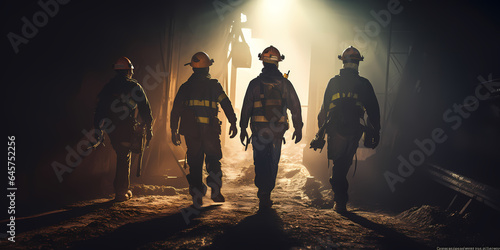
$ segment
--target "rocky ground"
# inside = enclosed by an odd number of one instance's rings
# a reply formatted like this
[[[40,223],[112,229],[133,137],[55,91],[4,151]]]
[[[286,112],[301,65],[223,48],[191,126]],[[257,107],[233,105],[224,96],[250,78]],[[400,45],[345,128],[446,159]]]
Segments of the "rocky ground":
[[[415,207],[400,214],[391,214],[378,211],[368,211],[348,205],[350,212],[342,215],[332,210],[331,191],[312,178],[301,163],[301,146],[289,143],[284,146],[276,188],[272,195],[274,202],[273,210],[258,211],[257,190],[253,184],[252,151],[227,150],[223,160],[224,180],[223,193],[226,198],[226,203],[215,203],[205,196],[203,207],[198,210],[190,207],[191,201],[186,189],[141,185],[133,186],[134,197],[126,202],[115,203],[109,200],[113,197],[79,202],[60,210],[17,220],[18,227],[24,231],[16,233],[15,243],[1,242],[0,247],[12,249],[37,248],[46,249],[72,248],[81,249],[269,249],[361,249],[423,249],[444,246],[500,246],[494,235],[500,231],[491,231],[491,235],[478,235],[467,229],[470,225],[467,218],[444,213],[439,208],[428,206]]]

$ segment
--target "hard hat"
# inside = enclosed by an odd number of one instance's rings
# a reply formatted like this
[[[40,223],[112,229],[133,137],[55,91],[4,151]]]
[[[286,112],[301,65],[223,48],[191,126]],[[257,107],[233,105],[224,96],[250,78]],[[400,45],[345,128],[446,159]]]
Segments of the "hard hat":
[[[120,57],[113,66],[114,69],[117,70],[130,70],[134,69],[134,67],[131,62],[127,57]]]
[[[259,60],[266,62],[275,63],[284,60],[285,56],[280,54],[279,50],[273,46],[272,45],[266,48],[265,48],[263,52],[258,54]]]
[[[343,55],[338,55],[338,58],[343,61],[346,62],[352,62],[357,63],[364,60],[364,59],[363,55],[362,57],[358,49],[357,49],[352,46],[350,46],[344,50],[342,54]]]
[[[191,62],[184,64],[184,66],[190,65],[191,66],[194,68],[206,68],[212,65],[214,61],[212,58],[211,60],[207,53],[203,52],[198,52],[194,54],[191,59]]]

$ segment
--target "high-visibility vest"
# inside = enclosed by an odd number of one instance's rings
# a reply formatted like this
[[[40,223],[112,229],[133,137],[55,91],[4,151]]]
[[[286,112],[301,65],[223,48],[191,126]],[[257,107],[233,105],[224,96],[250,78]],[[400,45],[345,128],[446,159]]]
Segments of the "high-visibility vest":
[[[283,82],[278,82],[270,83],[260,82],[260,93],[258,97],[254,98],[253,109],[251,120],[251,123],[257,124],[262,123],[284,123],[288,126],[288,119],[286,111],[286,98],[285,94],[283,90]]]

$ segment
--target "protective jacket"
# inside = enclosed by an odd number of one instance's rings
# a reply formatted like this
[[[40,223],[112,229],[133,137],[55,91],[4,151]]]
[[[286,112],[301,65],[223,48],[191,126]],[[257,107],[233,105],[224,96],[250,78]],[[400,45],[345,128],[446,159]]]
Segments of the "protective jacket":
[[[323,124],[327,117],[331,116],[331,124],[326,131],[331,133],[332,129],[341,134],[356,134],[361,128],[360,119],[363,118],[365,110],[368,116],[368,122],[377,133],[380,129],[380,114],[378,102],[371,83],[365,78],[360,76],[357,70],[346,68],[340,70],[340,74],[332,78],[328,84],[325,92],[323,104],[320,112],[318,116],[318,127]]]
[[[261,74],[250,82],[245,95],[242,107],[240,125],[241,129],[246,129],[250,120],[252,132],[265,128],[270,128],[273,132],[277,132],[282,135],[289,128],[287,113],[288,108],[292,115],[292,122],[295,130],[300,130],[303,126],[300,101],[292,84],[288,79],[284,78],[282,74],[275,65],[266,63]]]
[[[101,91],[98,95],[99,100],[94,117],[94,128],[101,129],[101,123],[106,120],[113,125],[105,127],[106,131],[111,140],[111,143],[116,153],[116,170],[113,184],[117,197],[124,195],[128,192],[130,185],[131,142],[134,131],[134,127],[136,124],[136,111],[138,113],[145,124],[150,130],[153,119],[149,102],[143,89],[135,79],[131,79],[118,73]]]
[[[191,124],[184,124],[183,120],[188,120],[187,123],[192,123],[191,120],[199,125],[203,126],[207,125],[211,126],[220,133],[220,123],[217,117],[218,113],[218,104],[220,104],[230,124],[236,124],[236,116],[230,101],[219,82],[215,79],[211,79],[211,77],[208,73],[198,72],[194,72],[191,76],[185,83],[181,85],[175,98],[171,114],[170,126],[172,130],[176,131],[179,126],[179,119],[181,119],[181,124],[178,132],[183,135],[193,136],[199,134],[199,126]]]
[[[101,91],[98,95],[99,102],[98,102],[94,118],[94,127],[99,128],[102,121],[107,118],[111,121],[116,128],[109,133],[110,138],[122,141],[128,141],[132,133],[134,125],[136,121],[135,114],[137,110],[141,118],[148,128],[151,128],[153,117],[148,99],[143,89],[137,80],[126,77],[122,75],[116,75]]]
[[[184,135],[187,148],[187,161],[191,172],[186,176],[188,181],[190,194],[195,198],[199,194],[204,195],[207,189],[205,185],[202,181],[203,173],[203,161],[209,174],[206,180],[207,185],[212,187],[212,192],[221,188],[222,184],[222,175],[220,159],[222,158],[221,144],[219,136],[221,132],[220,122],[217,117],[219,108],[218,109],[219,102],[227,118],[231,124],[236,124],[236,116],[230,101],[219,82],[208,74],[208,68],[194,68],[194,72],[191,76],[185,83],[181,85],[175,98],[171,113],[171,117],[170,126],[172,131],[176,131],[180,125],[179,133]]]
[[[275,64],[264,62],[264,67],[261,74],[250,82],[244,98],[241,114],[240,126],[242,131],[246,129],[250,120],[252,134],[251,138],[253,149],[253,154],[255,170],[255,180],[254,182],[258,189],[257,195],[261,201],[270,201],[270,195],[275,186],[275,182],[278,170],[278,166],[280,159],[283,136],[288,127],[287,108],[291,111],[293,124],[295,131],[301,131],[303,126],[300,101],[294,88],[290,81],[283,76]]]
[[[363,126],[360,122],[364,116],[365,110],[368,116],[368,124],[378,135],[380,128],[380,118],[378,102],[371,84],[367,79],[360,76],[357,70],[349,68],[340,69],[340,74],[332,78],[328,84],[325,93],[322,108],[318,116],[319,125],[323,124],[327,117],[329,117],[329,122],[326,130],[328,135],[328,159],[333,160],[332,174],[330,181],[334,195],[334,199],[336,205],[345,206],[348,200],[348,188],[349,184],[346,177],[358,147],[358,143],[363,131]]]

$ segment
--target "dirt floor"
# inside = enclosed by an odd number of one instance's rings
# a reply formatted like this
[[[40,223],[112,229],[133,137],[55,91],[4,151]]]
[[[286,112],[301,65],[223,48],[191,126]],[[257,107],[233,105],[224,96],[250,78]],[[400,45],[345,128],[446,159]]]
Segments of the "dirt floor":
[[[453,219],[453,215],[446,215],[436,207],[426,206],[410,209],[400,214],[390,214],[377,211],[367,211],[348,205],[349,213],[341,215],[332,209],[331,191],[309,176],[304,166],[300,164],[304,145],[288,143],[284,146],[276,187],[272,195],[275,204],[271,210],[258,211],[257,190],[253,184],[252,154],[250,150],[242,154],[241,146],[234,146],[235,150],[226,150],[223,162],[224,180],[223,193],[226,198],[226,203],[215,203],[205,196],[203,206],[200,210],[190,207],[191,201],[186,189],[139,185],[133,187],[134,196],[130,201],[113,203],[111,197],[80,202],[60,210],[17,220],[18,227],[22,232],[18,231],[14,243],[2,241],[0,247],[12,249],[35,248],[47,249],[60,248],[93,249],[339,249],[361,249],[423,249],[447,246],[468,246],[472,244],[494,247],[496,237],[471,235],[470,231],[457,229],[467,225],[464,218]]]

